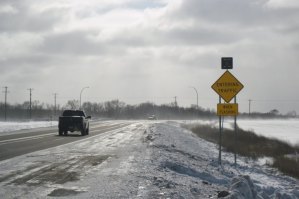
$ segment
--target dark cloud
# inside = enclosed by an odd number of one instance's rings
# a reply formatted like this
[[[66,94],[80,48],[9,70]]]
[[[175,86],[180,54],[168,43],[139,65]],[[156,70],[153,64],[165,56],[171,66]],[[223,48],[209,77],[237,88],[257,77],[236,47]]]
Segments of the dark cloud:
[[[88,36],[92,34],[85,32],[79,31],[75,31],[73,32],[63,33],[51,34],[47,36],[44,37],[44,43],[36,50],[45,53],[55,54],[60,55],[66,54],[67,55],[73,54],[74,55],[82,55],[80,56],[89,55],[101,55],[105,50],[106,46],[103,45],[99,42],[94,41],[88,38]]]
[[[226,30],[216,29],[210,28],[212,29],[204,28],[203,28],[199,26],[194,26],[196,27],[186,28],[176,28],[169,31],[163,32],[163,36],[160,40],[161,44],[163,41],[169,44],[176,45],[206,45],[225,44],[239,41],[242,37],[238,34],[240,32],[238,31]]]
[[[182,2],[181,7],[175,12],[171,14],[171,18],[180,20],[184,19],[189,18],[200,21],[203,20],[212,24],[221,24],[223,29],[227,25],[226,29],[234,28],[229,25],[237,25],[243,28],[256,28],[262,26],[276,25],[280,23],[285,24],[286,20],[293,20],[295,16],[299,17],[299,8],[283,9],[272,9],[267,6],[267,0],[247,0],[243,1],[237,0],[225,0],[227,1],[219,0],[187,0]]]
[[[5,32],[14,32],[18,31],[31,32],[37,32],[50,30],[57,24],[59,24],[63,17],[65,10],[63,9],[50,9],[43,11],[34,10],[30,9],[30,2],[26,1],[15,1],[5,4],[5,5],[11,6],[16,11],[14,12],[0,13],[0,31]]]

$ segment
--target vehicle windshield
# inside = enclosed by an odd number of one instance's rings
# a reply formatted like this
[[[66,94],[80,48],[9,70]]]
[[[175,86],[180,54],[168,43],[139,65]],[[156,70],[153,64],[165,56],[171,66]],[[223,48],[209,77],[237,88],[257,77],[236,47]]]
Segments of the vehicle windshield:
[[[75,110],[67,110],[63,112],[63,116],[81,116],[85,117],[85,115],[83,111]]]

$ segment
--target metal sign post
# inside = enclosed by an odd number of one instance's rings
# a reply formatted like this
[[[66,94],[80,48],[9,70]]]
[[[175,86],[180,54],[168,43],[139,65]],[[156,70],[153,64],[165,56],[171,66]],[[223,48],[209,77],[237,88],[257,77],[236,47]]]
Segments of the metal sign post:
[[[218,162],[220,166],[221,164],[221,146],[222,142],[221,144],[222,140],[222,134],[221,136],[222,132],[222,127],[221,123],[222,117],[223,116],[219,115],[219,157]],[[221,104],[221,97],[219,94],[219,104]]]
[[[237,163],[236,164],[237,159],[236,155],[237,145],[237,115],[235,115],[234,118],[234,161],[235,167]],[[234,101],[235,105],[237,102],[237,98],[235,95]]]
[[[222,142],[223,122],[224,116],[234,116],[234,163],[236,166],[237,158],[237,121],[238,109],[237,98],[236,96],[244,87],[241,82],[240,82],[227,70],[233,68],[233,58],[231,57],[225,57],[223,58],[222,59],[222,69],[226,70],[220,78],[211,86],[214,91],[219,95],[219,103],[217,106],[217,114],[219,117],[219,165],[221,165],[221,152]],[[234,97],[234,104],[230,103],[230,102]],[[221,102],[221,98],[226,102],[222,103]]]

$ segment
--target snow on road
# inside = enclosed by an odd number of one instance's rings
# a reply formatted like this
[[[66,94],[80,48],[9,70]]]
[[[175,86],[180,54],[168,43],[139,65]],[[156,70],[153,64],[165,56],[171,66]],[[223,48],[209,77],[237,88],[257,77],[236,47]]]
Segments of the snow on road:
[[[35,131],[39,131],[41,127],[42,129],[49,127],[49,128],[56,127],[58,131],[58,121],[29,121],[27,122],[0,122],[0,136],[4,135],[8,135],[24,133]],[[95,120],[96,121],[91,120],[91,125],[99,123],[102,125],[103,124],[111,124],[115,123],[114,121],[110,121],[110,120],[105,121]],[[121,120],[118,121],[121,122]]]
[[[233,167],[233,154],[223,152],[223,164],[220,168],[217,163],[218,153],[216,145],[205,141],[197,137],[189,131],[181,128],[179,122],[154,122],[140,121],[123,128],[105,133],[79,141],[53,148],[24,155],[0,162],[0,198],[53,198],[57,197],[64,198],[216,198],[219,192],[225,193],[229,190],[230,196],[239,194],[240,190],[248,198],[258,195],[262,198],[299,198],[299,184],[298,180],[285,176],[273,169],[245,158],[239,158],[237,168]],[[242,176],[247,174],[250,178]]]

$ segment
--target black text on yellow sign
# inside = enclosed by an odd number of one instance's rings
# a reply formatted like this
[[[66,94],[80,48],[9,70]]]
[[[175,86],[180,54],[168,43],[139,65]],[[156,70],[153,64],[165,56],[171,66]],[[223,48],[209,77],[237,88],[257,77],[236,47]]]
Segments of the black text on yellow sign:
[[[217,104],[217,115],[220,116],[237,116],[238,114],[238,104],[220,103],[222,104]]]
[[[225,102],[229,103],[243,88],[244,87],[241,82],[240,82],[228,71],[226,71],[212,86],[212,88],[216,93],[220,95],[222,99],[224,99]]]

